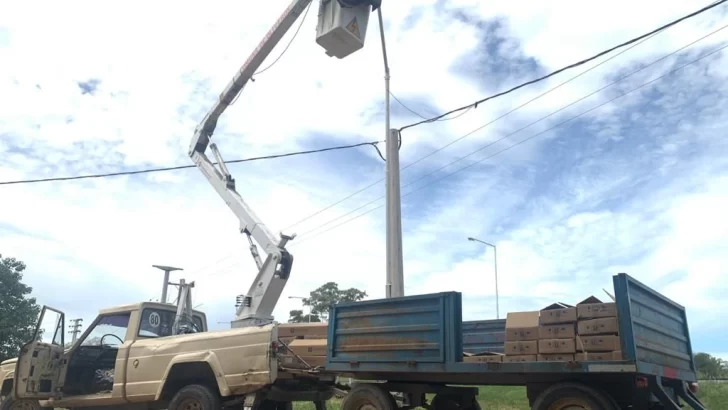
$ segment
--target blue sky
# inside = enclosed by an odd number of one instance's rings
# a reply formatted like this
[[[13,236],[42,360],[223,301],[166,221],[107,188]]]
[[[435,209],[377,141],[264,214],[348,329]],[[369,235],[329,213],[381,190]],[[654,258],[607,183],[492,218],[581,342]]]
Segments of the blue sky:
[[[458,118],[404,130],[401,151],[406,294],[454,290],[464,292],[465,319],[494,318],[493,254],[465,239],[471,235],[498,245],[500,312],[537,309],[556,300],[574,304],[592,294],[605,299],[602,288],[611,289],[611,275],[625,271],[687,307],[695,349],[728,357],[725,327],[718,315],[726,309],[728,226],[723,210],[728,199],[726,54],[718,52],[646,86],[637,88],[726,44],[728,29],[717,33],[571,106],[566,106],[723,26],[727,7],[723,7],[672,28],[607,61],[611,55],[476,107]],[[0,94],[0,181],[191,164],[186,151],[195,126],[288,1],[272,0],[252,12],[238,2],[216,2],[204,8],[185,3],[171,20],[161,4],[140,15],[130,7],[96,19],[82,17],[83,4],[54,6],[42,17],[22,3],[0,16]],[[38,299],[88,323],[100,307],[159,297],[161,274],[151,264],[170,264],[186,269],[172,276],[196,281],[194,298],[215,328],[233,317],[235,295],[246,292],[256,270],[235,219],[196,169],[168,173],[1,187],[0,218],[0,252],[28,263],[26,278]],[[393,92],[412,111],[428,116],[459,107],[591,55],[706,5],[697,1],[623,1],[589,5],[574,1],[532,2],[423,1],[384,5]],[[288,229],[292,224],[384,177],[384,164],[371,146],[352,150],[231,165],[240,193],[271,229],[301,234],[289,247],[295,258],[293,274],[274,314],[281,321],[300,304],[297,299],[327,281],[365,289],[371,297],[383,297],[385,273],[384,208],[368,211],[383,203],[384,186],[382,182]],[[315,13],[310,13],[299,36],[279,63],[252,82],[219,122],[215,138],[226,160],[384,139],[383,72],[375,18],[369,28],[366,48],[343,60],[329,59],[313,40]],[[392,100],[393,126],[419,121],[418,117]],[[511,113],[513,109],[602,62],[599,66]],[[439,151],[432,152],[478,128],[482,128]],[[271,55],[279,55],[292,32]],[[340,219],[335,219],[371,201],[376,201]]]

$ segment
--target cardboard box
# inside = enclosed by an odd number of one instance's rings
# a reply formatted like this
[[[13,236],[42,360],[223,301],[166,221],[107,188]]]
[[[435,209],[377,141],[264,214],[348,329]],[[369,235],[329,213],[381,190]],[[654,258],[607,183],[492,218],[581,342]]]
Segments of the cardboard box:
[[[574,356],[576,361],[617,361],[624,360],[623,356],[622,351],[614,351],[610,352],[602,352],[582,353],[578,353]]]
[[[279,361],[283,367],[287,367],[299,369],[307,369],[308,367],[294,356],[292,355],[279,355]],[[309,366],[314,367],[325,367],[326,356],[300,356]]]
[[[565,338],[563,339],[571,338],[573,339],[576,335],[576,331],[575,327],[573,323],[568,324],[546,325],[540,326],[539,331],[539,339],[554,339]]]
[[[574,339],[545,339],[538,341],[538,352],[542,354],[571,353],[576,353],[576,345]]]
[[[574,354],[565,354],[561,353],[563,354],[538,354],[538,361],[574,361]]]
[[[326,356],[327,340],[323,339],[316,339],[312,340],[304,339],[297,339],[292,341],[288,345],[293,352],[300,356]]]
[[[529,311],[525,312],[508,312],[506,320],[505,341],[521,341],[536,340],[538,339],[539,317],[539,311]]]
[[[577,351],[582,352],[582,351],[589,352],[605,352],[621,350],[621,344],[620,337],[616,335],[600,335],[596,336],[577,336],[576,345]]]
[[[463,362],[472,363],[480,363],[499,362],[503,362],[504,355],[497,354],[499,355],[494,355],[472,356],[468,356],[463,358]]]
[[[511,341],[505,343],[505,355],[535,355],[538,351],[538,341],[534,340],[530,341]]]
[[[504,363],[515,362],[528,362],[537,361],[537,357],[536,353],[531,355],[509,355],[503,356],[503,361]]]
[[[579,320],[577,326],[579,335],[587,335],[610,334],[619,334],[619,329],[617,317],[610,317],[608,318],[603,318]]]
[[[327,323],[286,323],[278,325],[278,333],[280,338],[287,337],[310,336],[327,336],[328,332],[328,327]]]
[[[577,318],[577,308],[563,303],[555,303],[546,307],[540,311],[540,324],[545,325],[550,324],[554,324],[576,322]]]
[[[613,317],[617,317],[617,312],[616,303],[613,302],[605,303],[593,296],[592,296],[577,304],[577,315],[579,319]]]

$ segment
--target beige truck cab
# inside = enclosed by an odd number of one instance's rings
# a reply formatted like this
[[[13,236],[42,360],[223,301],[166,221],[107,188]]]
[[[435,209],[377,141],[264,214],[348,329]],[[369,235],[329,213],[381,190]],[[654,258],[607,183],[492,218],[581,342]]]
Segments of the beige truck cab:
[[[13,367],[10,384],[6,377],[2,394],[7,395],[0,405],[0,410],[32,410],[40,407],[57,408],[115,407],[180,410],[184,409],[213,410],[235,403],[253,409],[291,409],[290,402],[304,397],[286,391],[286,386],[294,377],[279,377],[277,324],[208,332],[205,314],[196,310],[183,322],[185,334],[172,335],[177,307],[169,304],[145,302],[102,310],[85,332],[70,348],[64,348],[65,318],[62,312],[47,306],[42,309],[34,339],[23,346],[16,363],[9,363]],[[328,391],[319,387],[318,378],[304,378],[310,385],[304,400],[321,402],[329,398]]]

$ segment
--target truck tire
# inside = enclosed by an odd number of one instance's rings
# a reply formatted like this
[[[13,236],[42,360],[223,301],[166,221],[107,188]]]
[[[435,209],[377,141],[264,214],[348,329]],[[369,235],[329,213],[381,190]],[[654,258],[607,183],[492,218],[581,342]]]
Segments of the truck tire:
[[[552,386],[542,391],[533,403],[531,409],[536,410],[575,410],[579,409],[588,410],[618,410],[612,405],[613,401],[609,399],[606,395],[591,387],[577,383],[561,383]]]
[[[379,386],[375,384],[359,384],[354,386],[350,392],[345,397],[341,405],[341,410],[395,410],[399,407],[390,393]]]
[[[221,406],[220,396],[208,387],[196,384],[191,384],[180,389],[173,397],[168,405],[167,410],[219,410]]]
[[[40,410],[41,408],[38,400],[32,399],[26,399],[16,400],[10,396],[6,396],[0,403],[0,410]]]

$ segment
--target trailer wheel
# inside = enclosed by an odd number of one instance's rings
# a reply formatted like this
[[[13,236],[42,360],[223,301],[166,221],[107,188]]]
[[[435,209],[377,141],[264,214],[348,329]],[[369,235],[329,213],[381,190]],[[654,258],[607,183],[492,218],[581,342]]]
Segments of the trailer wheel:
[[[391,394],[376,384],[358,384],[348,393],[342,402],[341,406],[341,410],[396,410],[398,406]]]
[[[206,386],[194,384],[190,384],[180,389],[173,397],[169,403],[167,410],[219,410],[221,406],[219,395]]]
[[[544,390],[535,400],[531,408],[533,410],[617,410],[613,405],[611,400],[599,391],[588,386],[576,383],[560,383],[552,386]]]

